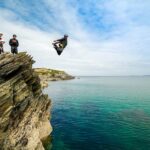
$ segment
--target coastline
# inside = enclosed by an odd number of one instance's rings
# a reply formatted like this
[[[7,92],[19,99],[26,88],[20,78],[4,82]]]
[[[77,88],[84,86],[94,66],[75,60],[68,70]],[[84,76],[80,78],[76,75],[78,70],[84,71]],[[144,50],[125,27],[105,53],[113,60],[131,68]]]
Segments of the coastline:
[[[42,140],[50,135],[52,131],[52,127],[50,122],[51,114],[51,100],[47,95],[42,92],[42,90],[39,77],[32,67],[32,64],[36,61],[32,60],[31,56],[24,52],[21,52],[14,56],[10,53],[5,53],[0,56],[0,115],[0,149],[22,149],[31,150],[35,149],[44,150],[43,143],[42,145]]]
[[[75,77],[71,75],[70,75],[64,71],[57,70],[45,68],[35,68],[34,70],[38,75],[40,79],[40,83],[43,89],[44,88],[48,87],[48,82],[51,81],[55,81],[70,80],[75,79]]]
[[[40,68],[35,69],[31,67],[35,62],[30,55],[25,52],[21,52],[14,56],[10,53],[5,53],[0,56],[0,67],[1,65],[0,72],[0,97],[1,101],[0,106],[1,106],[0,111],[1,112],[0,119],[0,148],[7,149],[37,149],[44,150],[44,145],[52,131],[51,120],[51,100],[48,95],[43,93],[42,89],[48,86],[48,81],[53,81],[70,80],[76,78],[63,71],[55,70],[52,69]]]

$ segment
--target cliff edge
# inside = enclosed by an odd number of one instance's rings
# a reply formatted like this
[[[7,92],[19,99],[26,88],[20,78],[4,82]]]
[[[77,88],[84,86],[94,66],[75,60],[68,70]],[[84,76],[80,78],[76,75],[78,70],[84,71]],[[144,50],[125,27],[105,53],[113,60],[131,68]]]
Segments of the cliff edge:
[[[44,149],[41,140],[46,137],[51,133],[52,129],[49,119],[50,113],[51,102],[47,95],[43,94],[41,89],[40,80],[36,72],[32,69],[32,65],[34,62],[32,59],[32,57],[23,52],[18,54],[14,56],[10,53],[6,53],[0,56],[0,149],[16,150],[20,149],[21,150],[40,150]]]

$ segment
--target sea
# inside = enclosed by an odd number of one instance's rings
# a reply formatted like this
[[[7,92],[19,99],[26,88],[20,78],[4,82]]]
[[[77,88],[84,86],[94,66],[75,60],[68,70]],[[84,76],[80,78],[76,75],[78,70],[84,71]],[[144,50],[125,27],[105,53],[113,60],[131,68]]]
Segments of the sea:
[[[52,99],[51,120],[53,131],[49,139],[44,144],[46,150],[150,150],[150,76],[127,76],[123,77],[79,77],[73,80],[53,82],[50,82],[48,88],[43,91]]]

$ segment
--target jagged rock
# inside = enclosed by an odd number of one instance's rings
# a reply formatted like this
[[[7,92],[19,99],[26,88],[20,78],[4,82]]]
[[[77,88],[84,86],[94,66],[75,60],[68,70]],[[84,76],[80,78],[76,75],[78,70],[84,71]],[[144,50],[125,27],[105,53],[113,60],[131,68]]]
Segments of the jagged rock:
[[[37,149],[41,150],[44,149],[41,140],[50,134],[52,130],[49,120],[50,114],[51,101],[47,96],[43,94],[41,89],[40,80],[36,72],[32,69],[32,65],[34,62],[31,57],[24,52],[18,54],[14,56],[9,53],[7,53],[0,55],[0,149],[5,150],[33,150]]]

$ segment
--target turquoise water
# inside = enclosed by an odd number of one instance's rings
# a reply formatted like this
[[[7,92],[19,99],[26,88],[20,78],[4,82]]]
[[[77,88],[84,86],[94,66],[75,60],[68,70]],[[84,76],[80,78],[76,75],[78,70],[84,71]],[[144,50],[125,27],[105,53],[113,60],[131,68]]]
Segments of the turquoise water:
[[[78,79],[67,81],[53,82],[49,84],[49,87],[45,91],[52,99],[52,117],[51,122],[53,127],[52,140],[52,144],[47,144],[45,148],[49,150],[52,145],[52,150],[150,150],[150,77],[143,77],[82,77]]]

